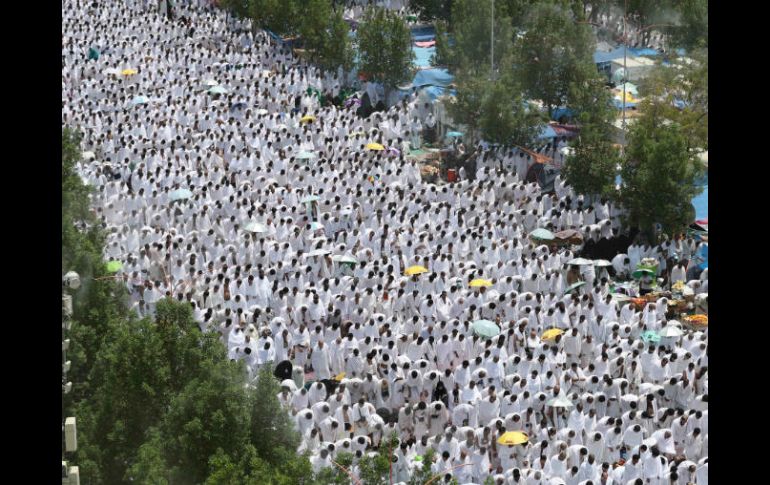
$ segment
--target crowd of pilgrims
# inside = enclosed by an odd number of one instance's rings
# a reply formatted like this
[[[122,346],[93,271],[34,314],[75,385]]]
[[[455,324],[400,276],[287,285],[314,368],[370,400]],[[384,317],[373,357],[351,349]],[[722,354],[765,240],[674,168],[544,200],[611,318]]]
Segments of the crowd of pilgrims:
[[[645,344],[640,334],[667,326],[665,298],[639,312],[610,298],[611,280],[626,275],[644,257],[660,258],[668,283],[683,280],[698,293],[707,292],[707,273],[696,279],[664,267],[673,255],[685,264],[697,250],[697,242],[683,238],[658,246],[636,244],[614,256],[611,268],[584,267],[580,278],[588,283],[577,292],[564,293],[571,280],[565,263],[578,255],[568,249],[532,243],[527,234],[538,228],[579,230],[590,243],[628,235],[621,225],[622,208],[604,200],[585,200],[557,178],[554,193],[542,193],[538,184],[522,181],[529,161],[519,151],[491,149],[480,153],[476,174],[462,174],[457,183],[438,185],[423,182],[418,164],[404,156],[418,143],[432,107],[412,94],[385,111],[360,118],[355,106],[320,102],[313,89],[335,98],[353,77],[348,72],[320,72],[260,31],[255,36],[206,2],[176,2],[173,19],[156,11],[156,2],[62,2],[62,124],[81,130],[85,157],[77,166],[84,181],[94,187],[92,206],[108,232],[106,256],[124,263],[119,275],[130,290],[132,306],[139,315],[152,315],[159,300],[168,297],[190,302],[201,331],[220,333],[231,359],[242,360],[252,380],[261,366],[289,361],[295,377],[283,381],[279,399],[303,436],[298,452],[309,452],[314,469],[327,468],[341,451],[354,454],[354,463],[395,431],[400,441],[393,466],[394,482],[405,482],[429,447],[437,452],[432,468],[443,483],[481,483],[490,476],[496,484],[707,484],[708,428],[707,336],[693,331],[672,342]],[[501,335],[488,339],[475,335],[470,326],[479,318],[494,321]],[[505,431],[525,431],[529,442],[509,447],[496,442]],[[573,404],[563,409],[545,405],[553,397],[563,397]],[[566,331],[551,341],[540,337],[550,327]],[[428,272],[404,277],[405,268],[422,265]],[[470,280],[490,279],[491,287],[470,288]],[[367,143],[381,143],[387,150],[367,150]],[[212,86],[223,86],[224,94],[211,95]]]

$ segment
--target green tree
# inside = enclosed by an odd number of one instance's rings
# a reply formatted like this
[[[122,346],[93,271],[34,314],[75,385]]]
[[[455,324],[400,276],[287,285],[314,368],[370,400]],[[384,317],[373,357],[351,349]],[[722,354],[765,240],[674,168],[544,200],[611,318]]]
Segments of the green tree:
[[[395,432],[390,436],[382,441],[377,452],[371,455],[366,455],[361,458],[358,463],[358,467],[361,481],[366,485],[385,485],[390,483],[390,478],[391,466],[395,452],[398,448],[399,444],[398,438]]]
[[[687,147],[687,140],[679,125],[659,119],[650,113],[644,113],[631,128],[629,134],[629,143],[626,149],[626,160],[622,170],[623,181],[620,193],[620,199],[623,205],[628,211],[628,223],[641,229],[651,236],[654,223],[660,223],[664,233],[670,235],[682,232],[692,221],[693,216],[691,200],[703,190],[693,183],[703,174],[703,167],[701,163]]]
[[[255,26],[267,29],[279,35],[292,35],[298,33],[300,26],[299,15],[300,7],[299,0],[249,0],[249,16],[252,20]]]
[[[668,66],[656,66],[649,75],[640,84],[639,88],[644,97],[639,110],[645,112],[649,112],[655,119],[671,121],[678,124],[687,140],[687,148],[708,149],[708,61],[707,52],[699,50],[691,52],[689,61],[675,60]]]
[[[330,0],[307,0],[300,8],[299,31],[305,47],[310,50],[316,53],[322,49],[327,39],[326,31],[332,12],[332,6]]]
[[[669,40],[672,45],[690,50],[708,47],[708,0],[679,0],[677,3],[677,10],[680,15],[679,21],[675,27],[665,29],[669,34]]]
[[[358,31],[359,65],[359,71],[368,75],[370,80],[384,84],[387,94],[391,87],[410,79],[412,72],[414,54],[411,48],[411,38],[409,29],[403,19],[396,13],[380,8],[369,8],[365,13]]]
[[[419,19],[427,22],[435,20],[440,20],[447,21],[450,19],[453,0],[410,0],[409,5],[418,15]]]
[[[511,88],[511,83],[502,82],[492,82],[490,87],[485,92],[481,107],[481,114],[479,125],[484,139],[490,142],[505,145],[513,145],[525,147],[531,146],[538,134],[542,120],[537,110],[531,109],[515,87]]]
[[[447,40],[444,36],[437,36],[437,50],[442,52],[444,60],[458,71],[466,71],[479,75],[483,74],[490,75],[492,67],[492,4],[491,0],[456,0],[453,6],[451,27],[454,38],[454,45],[450,47]],[[504,66],[502,60],[507,58],[511,50],[513,36],[510,19],[496,9],[494,19],[494,66]]]
[[[615,191],[615,178],[618,172],[617,167],[622,161],[619,149],[608,140],[605,134],[590,124],[582,128],[580,133],[573,145],[574,153],[567,158],[562,174],[569,185],[573,187],[576,192],[591,196],[613,196]]]
[[[350,27],[343,16],[343,12],[341,8],[335,8],[328,18],[324,32],[324,38],[315,61],[324,69],[329,70],[337,69],[340,65],[345,71],[349,71],[353,66],[354,52],[353,45],[348,34],[350,31]]]
[[[257,451],[258,455],[273,465],[277,465],[285,458],[284,451],[289,450],[292,454],[299,444],[299,436],[287,413],[278,400],[277,396],[280,391],[280,386],[274,376],[270,365],[264,365],[259,371],[254,388],[249,390],[251,415],[250,433],[251,440]]]
[[[588,76],[592,76],[591,69],[595,72],[593,61],[594,37],[588,25],[576,22],[571,11],[555,4],[544,3],[536,5],[530,9],[525,25],[526,32],[514,47],[514,68],[528,98],[541,100],[551,116],[553,109],[560,106],[570,107],[572,103],[571,94],[575,92],[573,87],[582,85]]]

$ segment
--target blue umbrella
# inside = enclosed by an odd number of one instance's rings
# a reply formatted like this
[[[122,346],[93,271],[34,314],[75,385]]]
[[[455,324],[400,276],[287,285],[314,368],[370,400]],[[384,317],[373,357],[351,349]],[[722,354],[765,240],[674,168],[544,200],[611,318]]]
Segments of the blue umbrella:
[[[190,198],[192,196],[192,192],[187,189],[177,189],[179,190],[172,191],[169,196],[170,201],[174,201],[186,199]]]
[[[455,131],[451,131],[447,133],[446,136],[451,138],[452,137],[462,137],[463,135],[463,133]]]
[[[316,155],[311,152],[306,151],[302,151],[297,155],[297,159],[302,160],[308,160],[314,158],[315,158]]]
[[[649,331],[644,332],[641,337],[644,342],[653,342],[658,343],[661,339],[660,335],[653,331]]]

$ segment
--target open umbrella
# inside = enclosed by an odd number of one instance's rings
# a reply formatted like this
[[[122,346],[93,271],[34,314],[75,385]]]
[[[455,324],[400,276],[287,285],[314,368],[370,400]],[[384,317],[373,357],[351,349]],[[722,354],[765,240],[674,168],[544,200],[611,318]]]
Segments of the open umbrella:
[[[96,155],[95,154],[93,151],[83,151],[81,155],[84,160],[90,160],[94,159]]]
[[[647,331],[646,331],[641,335],[641,339],[645,342],[659,342],[661,338],[656,332],[649,330]]]
[[[192,192],[187,189],[177,189],[179,190],[172,191],[169,195],[169,199],[173,202],[179,200],[187,199],[192,196]]]
[[[220,84],[216,81],[212,79],[209,79],[203,82],[204,85],[209,87],[213,87],[218,85]]]
[[[639,268],[633,272],[632,275],[633,278],[638,279],[642,278],[645,275],[654,275],[655,273],[651,269],[645,268]]]
[[[255,111],[255,113],[258,115],[263,115],[268,114],[268,110],[263,108],[260,108]]]
[[[529,440],[527,434],[523,432],[515,431],[508,431],[499,437],[497,441],[500,445],[511,446],[527,443]]]
[[[309,160],[315,158],[316,156],[314,153],[306,151],[301,151],[297,156],[296,158],[302,160]]]
[[[219,95],[222,94],[226,94],[227,92],[226,88],[222,86],[217,85],[209,89],[208,92],[211,94]]]
[[[123,266],[121,262],[113,260],[114,261],[109,261],[106,265],[107,272],[114,273],[120,270]]]
[[[463,133],[455,131],[451,131],[447,133],[446,136],[450,138],[462,137],[463,135]]]
[[[130,68],[122,71],[121,74],[125,76],[129,76],[137,74],[138,71],[134,69],[130,69]]]
[[[531,232],[529,235],[530,238],[539,240],[548,241],[553,240],[555,237],[552,232],[542,228],[538,228]]]
[[[602,259],[598,259],[593,261],[594,266],[599,267],[608,267],[613,265],[610,261]]]
[[[138,105],[147,103],[151,100],[148,97],[140,95],[136,96],[132,99],[131,104],[135,106]]]
[[[352,264],[357,264],[358,260],[355,258],[351,256],[345,255],[336,255],[332,257],[332,260],[336,262]]]
[[[305,254],[304,257],[312,257],[323,256],[331,253],[329,252],[331,251],[324,249],[315,249]]]
[[[324,225],[319,222],[313,221],[315,222],[311,222],[310,227],[311,225],[311,230],[320,230],[324,229]]]
[[[469,285],[469,286],[474,288],[479,287],[489,287],[493,285],[494,284],[490,281],[485,279],[477,279],[479,278],[472,280]]]
[[[558,396],[551,399],[546,402],[547,406],[559,408],[569,408],[573,406],[573,403],[569,399],[564,396]]]
[[[310,203],[315,202],[320,200],[320,197],[313,195],[311,195],[301,200],[301,203]]]
[[[367,149],[375,151],[381,151],[385,150],[384,146],[382,144],[376,143],[368,143],[366,146]]]
[[[268,232],[267,228],[263,224],[256,222],[252,222],[248,224],[247,224],[244,229],[249,232],[254,233],[266,233]]]
[[[678,337],[682,336],[684,332],[679,328],[677,326],[667,325],[658,332],[661,337]]]
[[[103,74],[108,75],[116,75],[120,74],[120,70],[119,70],[116,68],[108,68],[103,71]]]
[[[416,265],[415,266],[411,266],[406,269],[405,271],[405,275],[407,276],[411,276],[428,272],[428,269],[422,266]]]
[[[589,265],[593,264],[593,261],[585,258],[575,258],[567,262],[567,265],[579,265],[577,266],[584,265]]]
[[[585,285],[587,283],[584,281],[579,281],[575,283],[574,283],[564,290],[565,294],[569,293]]]
[[[312,115],[304,115],[300,120],[301,123],[306,123],[311,122],[316,120],[316,117]]]
[[[557,337],[556,336],[564,334],[565,332],[564,330],[556,328],[552,328],[544,332],[541,337],[542,340],[549,340],[554,339]]]
[[[500,328],[493,322],[489,320],[476,320],[471,326],[474,333],[482,337],[489,338],[495,337],[501,333]]]

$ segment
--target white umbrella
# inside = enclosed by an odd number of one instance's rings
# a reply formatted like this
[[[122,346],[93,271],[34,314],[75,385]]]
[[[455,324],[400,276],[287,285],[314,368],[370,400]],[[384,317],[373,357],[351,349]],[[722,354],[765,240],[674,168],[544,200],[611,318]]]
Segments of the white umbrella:
[[[569,408],[573,407],[573,403],[569,399],[564,396],[558,396],[551,399],[545,404],[548,406],[558,408]]]
[[[568,265],[589,265],[593,264],[593,261],[588,259],[582,258],[576,258],[567,262]]]
[[[291,379],[286,379],[281,382],[281,387],[285,387],[289,388],[290,391],[295,391],[297,390],[296,383]]]
[[[321,256],[325,255],[330,254],[330,251],[325,249],[316,249],[305,254],[304,257],[312,257]]]
[[[95,153],[92,151],[86,151],[82,152],[82,158],[85,160],[91,160],[95,158]]]
[[[263,108],[258,108],[255,113],[258,115],[263,115],[268,114],[268,110]]]
[[[684,332],[679,328],[675,326],[668,325],[658,332],[661,337],[677,337],[682,336]]]
[[[594,260],[593,265],[599,267],[608,267],[613,265],[610,261],[602,259],[597,259],[599,260]]]
[[[256,233],[264,233],[268,232],[266,227],[262,224],[257,222],[254,222],[247,224],[244,229],[249,232]]]

